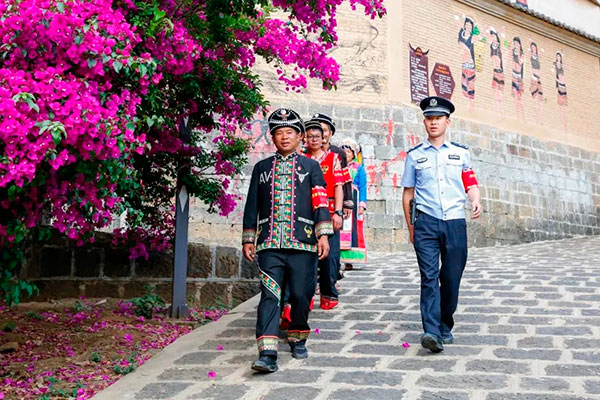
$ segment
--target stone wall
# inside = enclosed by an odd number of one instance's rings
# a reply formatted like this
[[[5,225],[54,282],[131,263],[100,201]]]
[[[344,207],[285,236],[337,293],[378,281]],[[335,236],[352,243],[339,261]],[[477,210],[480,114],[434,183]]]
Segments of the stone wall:
[[[600,154],[576,147],[553,142],[547,142],[525,135],[462,119],[453,118],[449,134],[451,140],[469,145],[474,165],[481,187],[484,211],[480,220],[469,222],[469,241],[472,246],[490,246],[569,237],[576,235],[600,235]],[[402,189],[400,185],[407,150],[426,138],[419,109],[409,106],[368,108],[297,103],[286,103],[304,116],[308,116],[317,111],[332,114],[339,128],[333,142],[346,135],[358,140],[363,148],[368,179],[367,238],[370,250],[391,251],[410,248],[401,205]],[[239,207],[227,219],[206,213],[202,204],[192,203],[191,212],[190,235],[196,240],[206,243],[218,243],[240,248],[243,205],[253,163],[272,152],[274,148],[267,141],[265,121],[257,120],[248,135],[254,135],[255,150],[250,156],[250,164],[243,175],[234,182],[241,197]]]
[[[395,0],[385,3],[389,14],[382,19],[370,20],[346,7],[339,9],[339,46],[330,53],[340,64],[340,80],[335,91],[324,91],[316,80],[310,80],[308,88],[300,94],[286,92],[271,66],[259,64],[257,68],[272,110],[282,106],[294,108],[306,119],[316,112],[332,115],[338,127],[334,142],[344,136],[355,138],[363,146],[368,177],[367,239],[370,250],[391,251],[410,248],[401,205],[401,180],[406,152],[425,138],[420,109],[411,104],[409,46],[428,51],[429,78],[436,62],[447,65],[456,83],[451,98],[456,107],[449,138],[470,146],[475,170],[481,183],[484,212],[480,220],[469,223],[469,242],[475,246],[501,245],[600,233],[600,134],[592,111],[600,106],[600,47],[597,42],[580,36],[495,0]],[[249,130],[242,133],[255,145],[245,172],[232,183],[240,196],[240,206],[227,219],[207,213],[200,202],[192,203],[190,236],[201,242],[240,247],[243,204],[253,163],[274,151],[263,116],[256,118]],[[462,63],[457,38],[465,16],[474,18],[478,33],[474,38],[477,67],[474,104],[470,103],[461,90]],[[525,49],[523,115],[518,115],[516,98],[511,95],[512,41],[515,36],[520,38]],[[506,83],[500,98],[492,86],[493,65],[490,55],[490,26],[500,32]],[[539,46],[544,103],[536,103],[530,92],[531,79],[530,40]],[[565,80],[568,90],[568,107],[562,108],[557,104],[555,51],[563,53]],[[429,81],[429,94],[435,94],[433,84]]]
[[[82,296],[95,297],[129,298],[143,295],[145,284],[156,285],[156,291],[168,304],[171,300],[172,290],[173,255],[169,252],[153,254],[149,259],[130,260],[128,250],[111,246],[109,234],[99,233],[95,243],[76,248],[69,240],[54,238],[47,243],[31,246],[26,252],[26,264],[20,272],[20,277],[35,282],[40,290],[40,295],[33,300],[41,301],[51,299]],[[259,292],[256,267],[242,260],[241,251],[236,248],[190,243],[188,247],[188,261],[187,300],[189,306],[209,306],[220,305],[232,307],[246,300]]]

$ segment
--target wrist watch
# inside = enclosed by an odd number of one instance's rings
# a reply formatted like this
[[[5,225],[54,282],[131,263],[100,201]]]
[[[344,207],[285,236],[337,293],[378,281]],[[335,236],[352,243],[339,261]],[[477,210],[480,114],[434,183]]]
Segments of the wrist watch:
[[[336,214],[341,217],[343,217],[343,215],[344,215],[342,210],[336,210],[335,213]]]

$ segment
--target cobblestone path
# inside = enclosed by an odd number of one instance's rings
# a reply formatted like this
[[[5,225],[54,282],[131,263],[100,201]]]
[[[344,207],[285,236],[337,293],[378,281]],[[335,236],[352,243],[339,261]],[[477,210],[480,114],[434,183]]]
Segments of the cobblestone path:
[[[309,359],[301,360],[292,359],[287,345],[282,339],[278,373],[257,376],[248,368],[257,355],[254,338],[256,298],[252,299],[218,322],[205,326],[180,339],[141,368],[98,395],[96,399],[210,399],[227,400],[324,399],[491,400],[545,400],[600,399],[600,236],[496,248],[471,249],[456,316],[455,344],[447,345],[443,353],[433,354],[420,347],[419,278],[414,253],[402,253],[372,256],[367,269],[350,272],[342,282],[341,308],[325,312],[316,308],[309,320],[314,331],[308,341]],[[217,374],[209,378],[210,370]]]

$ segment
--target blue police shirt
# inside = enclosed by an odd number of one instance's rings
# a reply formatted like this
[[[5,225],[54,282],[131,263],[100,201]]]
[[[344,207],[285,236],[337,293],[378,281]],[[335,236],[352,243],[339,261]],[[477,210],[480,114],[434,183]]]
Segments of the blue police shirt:
[[[439,149],[434,146],[427,140],[409,151],[406,160],[402,181],[402,187],[415,187],[415,199],[417,203],[417,209],[434,217],[442,220],[465,219],[465,202],[467,198],[462,180],[462,170],[472,169],[470,155],[467,147],[446,140]]]

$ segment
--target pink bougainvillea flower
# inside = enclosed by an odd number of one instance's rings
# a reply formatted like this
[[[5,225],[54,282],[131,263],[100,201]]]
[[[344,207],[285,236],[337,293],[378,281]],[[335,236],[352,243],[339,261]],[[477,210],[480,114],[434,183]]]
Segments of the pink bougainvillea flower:
[[[382,335],[382,331],[378,331],[377,334],[378,335]]]
[[[320,329],[319,328],[315,328],[314,331],[315,334],[320,334]]]
[[[210,379],[214,379],[216,376],[216,372],[214,371],[209,371],[208,374],[207,374]]]
[[[217,350],[222,351],[223,350],[223,346],[222,345],[218,345],[217,348]]]
[[[404,348],[409,348],[410,346],[410,344],[406,342],[404,342],[403,345]]]
[[[359,330],[356,330],[355,332],[356,334],[360,334],[363,333]]]

